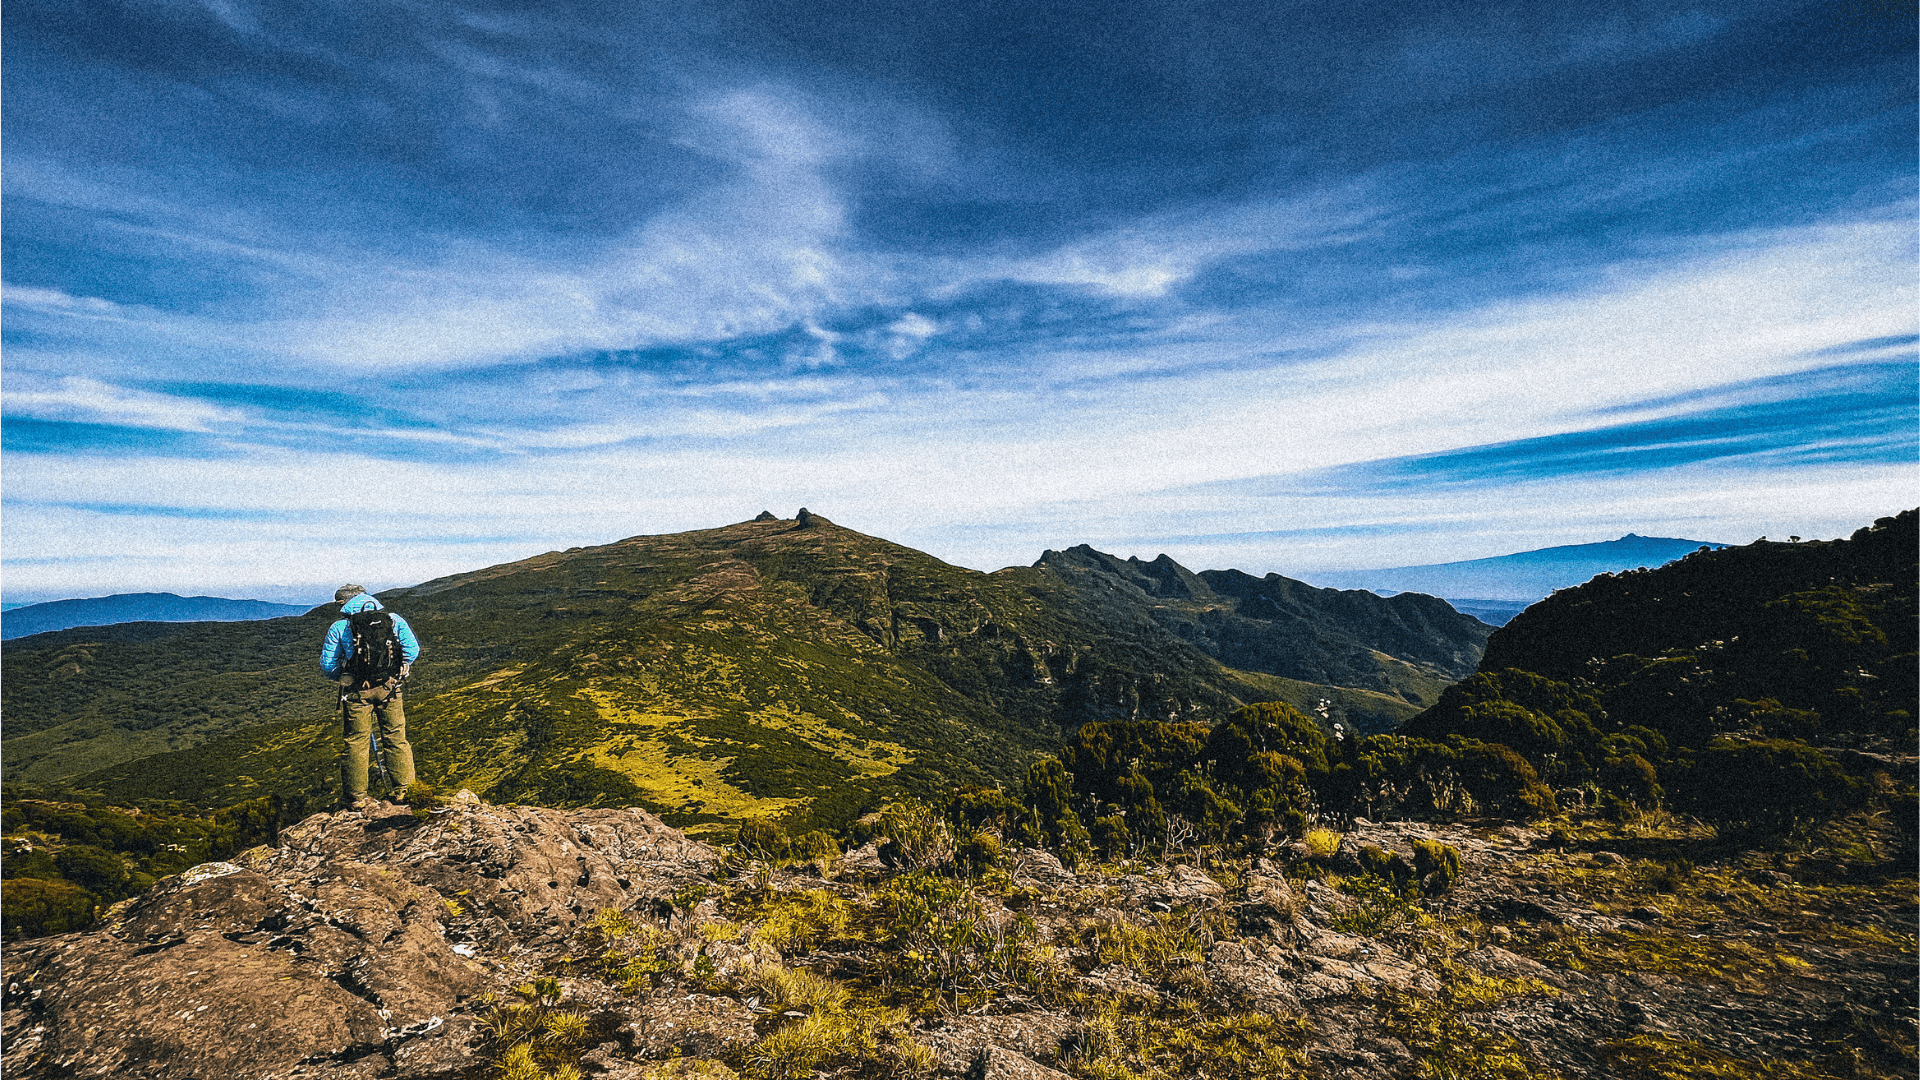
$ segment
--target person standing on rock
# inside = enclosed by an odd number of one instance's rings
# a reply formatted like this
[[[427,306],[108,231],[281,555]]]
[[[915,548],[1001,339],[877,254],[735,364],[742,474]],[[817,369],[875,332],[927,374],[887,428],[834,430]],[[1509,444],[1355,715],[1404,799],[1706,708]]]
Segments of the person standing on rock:
[[[348,584],[335,592],[343,617],[331,625],[321,655],[321,672],[339,684],[344,736],[341,769],[344,808],[358,808],[369,798],[370,736],[377,716],[379,724],[379,738],[387,774],[394,785],[405,788],[415,782],[414,760],[407,737],[401,688],[421,650],[417,639],[402,616],[385,611],[379,601],[358,585]]]

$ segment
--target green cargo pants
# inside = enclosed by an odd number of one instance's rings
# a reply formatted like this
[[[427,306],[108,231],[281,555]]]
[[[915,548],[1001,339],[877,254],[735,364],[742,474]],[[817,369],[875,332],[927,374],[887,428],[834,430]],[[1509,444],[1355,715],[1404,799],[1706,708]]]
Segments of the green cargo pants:
[[[341,767],[344,805],[349,806],[368,793],[370,761],[369,737],[377,715],[379,723],[379,740],[388,775],[396,786],[410,786],[415,780],[413,756],[406,734],[403,694],[379,686],[360,690],[342,692],[344,743]]]

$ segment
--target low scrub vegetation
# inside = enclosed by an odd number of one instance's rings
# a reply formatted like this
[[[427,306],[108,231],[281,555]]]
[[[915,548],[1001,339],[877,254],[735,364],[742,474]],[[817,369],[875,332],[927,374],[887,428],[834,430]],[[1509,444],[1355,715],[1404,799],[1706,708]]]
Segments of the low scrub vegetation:
[[[0,896],[6,941],[86,928],[101,906],[142,893],[159,879],[208,861],[226,859],[241,850],[270,840],[282,824],[297,820],[308,810],[304,802],[262,797],[212,812],[174,803],[155,803],[141,809],[27,798],[11,799],[0,813],[5,827],[0,869],[7,882]]]

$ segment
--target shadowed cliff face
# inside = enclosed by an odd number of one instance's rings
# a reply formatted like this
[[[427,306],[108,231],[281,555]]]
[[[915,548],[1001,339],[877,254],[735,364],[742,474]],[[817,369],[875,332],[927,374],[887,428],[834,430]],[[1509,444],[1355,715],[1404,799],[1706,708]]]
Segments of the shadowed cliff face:
[[[1433,701],[1444,683],[1471,669],[1487,628],[1426,598],[1334,593],[1278,578],[1192,574],[1166,558],[1145,565],[1084,550],[987,575],[808,516],[806,521],[774,519],[559,552],[392,591],[381,599],[408,618],[427,649],[406,692],[420,775],[435,786],[471,788],[487,799],[562,806],[639,804],[696,833],[763,816],[809,825],[843,823],[880,798],[963,783],[1017,783],[1028,762],[1084,721],[1144,718],[1214,721],[1246,701],[1284,700],[1363,730],[1390,726]],[[250,625],[69,631],[8,644],[9,778],[70,781],[120,798],[170,798],[221,806],[274,791],[325,799],[333,784],[333,695],[311,670],[329,613]]]

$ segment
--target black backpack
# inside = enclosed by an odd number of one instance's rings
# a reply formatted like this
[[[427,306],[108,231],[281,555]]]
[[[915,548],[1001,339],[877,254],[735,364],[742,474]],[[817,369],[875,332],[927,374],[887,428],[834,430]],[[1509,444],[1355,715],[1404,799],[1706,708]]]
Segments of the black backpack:
[[[403,662],[400,643],[395,633],[394,620],[390,613],[376,609],[367,609],[348,615],[352,644],[350,655],[345,664],[345,671],[357,681],[371,685],[378,685],[398,676]]]

